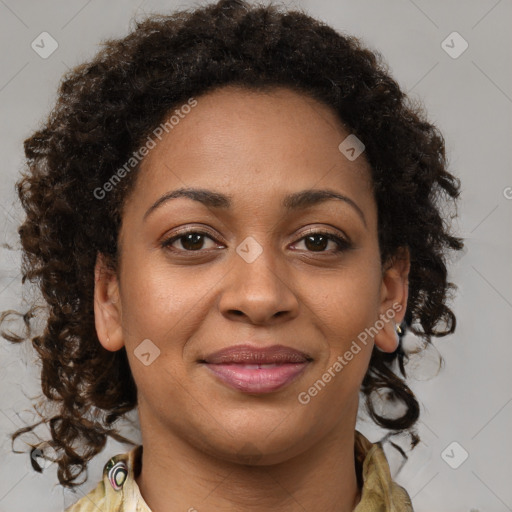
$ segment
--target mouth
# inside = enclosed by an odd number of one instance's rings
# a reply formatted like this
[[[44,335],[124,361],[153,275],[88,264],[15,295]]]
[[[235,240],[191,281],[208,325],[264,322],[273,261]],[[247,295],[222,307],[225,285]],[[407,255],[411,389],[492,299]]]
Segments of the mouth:
[[[281,345],[276,345],[264,348],[260,348],[249,345],[237,345],[214,353],[199,361],[223,383],[234,389],[247,393],[257,394],[274,392],[283,388],[289,384],[299,376],[313,360],[309,355],[294,349]]]

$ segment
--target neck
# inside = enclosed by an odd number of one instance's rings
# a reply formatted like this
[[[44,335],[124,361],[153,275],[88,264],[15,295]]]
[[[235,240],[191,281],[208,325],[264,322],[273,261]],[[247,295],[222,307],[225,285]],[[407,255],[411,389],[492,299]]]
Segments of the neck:
[[[165,512],[217,510],[229,511],[260,512],[277,509],[283,512],[302,512],[306,510],[322,510],[326,512],[352,512],[360,499],[360,491],[357,484],[354,453],[354,425],[345,428],[340,424],[319,442],[298,455],[281,463],[269,465],[242,465],[210,456],[152,421],[142,426],[143,438],[142,471],[135,479],[144,499],[153,512]]]

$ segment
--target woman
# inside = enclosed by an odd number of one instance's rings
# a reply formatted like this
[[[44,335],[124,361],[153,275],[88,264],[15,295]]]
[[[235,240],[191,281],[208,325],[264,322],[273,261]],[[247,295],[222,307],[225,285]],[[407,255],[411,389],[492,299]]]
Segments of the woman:
[[[396,431],[412,430],[419,416],[418,402],[396,370],[405,376],[400,338],[406,326],[426,340],[454,332],[456,319],[448,305],[447,252],[463,248],[462,240],[449,233],[442,202],[459,196],[459,181],[446,170],[443,137],[407,99],[372,51],[302,13],[249,5],[240,0],[224,0],[193,11],[148,18],[124,39],[108,41],[95,59],[72,70],[61,84],[58,101],[45,126],[25,141],[28,170],[17,187],[27,218],[19,230],[24,252],[24,278],[38,283],[49,309],[45,331],[31,339],[42,360],[42,390],[49,401],[57,404],[60,413],[42,420],[49,422],[60,484],[71,487],[109,437],[128,442],[115,429],[115,421],[137,406],[143,443],[105,463],[103,480],[68,511],[109,511],[241,510],[412,511],[407,491],[392,481],[382,445],[371,443],[355,429],[361,391],[370,415],[379,426]],[[389,402],[400,414],[378,414],[375,397],[385,394]],[[13,342],[24,338],[3,334]],[[35,309],[24,316],[28,324]]]

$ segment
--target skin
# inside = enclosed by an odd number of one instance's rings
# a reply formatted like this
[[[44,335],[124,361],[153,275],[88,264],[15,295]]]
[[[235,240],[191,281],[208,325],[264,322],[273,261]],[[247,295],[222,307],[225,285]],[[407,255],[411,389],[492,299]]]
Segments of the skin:
[[[281,87],[263,93],[227,86],[197,98],[198,103],[144,158],[133,191],[125,203],[119,237],[121,258],[116,272],[111,272],[100,254],[96,264],[95,317],[99,341],[112,352],[125,346],[137,388],[143,447],[142,471],[137,479],[142,495],[153,512],[196,510],[292,511],[321,510],[328,512],[351,511],[360,500],[354,461],[354,435],[360,386],[366,372],[374,342],[380,350],[391,352],[397,347],[393,324],[403,320],[407,299],[410,262],[407,250],[382,268],[377,235],[377,211],[370,180],[370,168],[363,154],[350,162],[337,147],[350,134],[330,108],[306,96]],[[284,344],[308,353],[314,359],[299,377],[283,389],[262,396],[229,389],[197,361],[214,351],[249,340],[258,345]],[[306,406],[298,401],[299,392],[307,391],[348,349],[356,338],[396,304],[403,308],[362,349]],[[199,187],[230,195],[233,203],[230,209],[216,209],[184,197],[167,201],[143,218],[150,207],[166,193],[182,187]],[[329,188],[352,199],[365,217],[347,202],[331,199],[310,207],[287,212],[280,203],[285,195],[303,190]],[[347,237],[351,248],[335,253],[336,242],[307,243],[307,229]],[[134,350],[146,338],[159,348],[161,354],[147,367],[136,356]],[[250,264],[235,251],[247,237],[255,238],[263,252]],[[210,232],[195,243],[178,238],[170,248],[160,244],[179,229]]]

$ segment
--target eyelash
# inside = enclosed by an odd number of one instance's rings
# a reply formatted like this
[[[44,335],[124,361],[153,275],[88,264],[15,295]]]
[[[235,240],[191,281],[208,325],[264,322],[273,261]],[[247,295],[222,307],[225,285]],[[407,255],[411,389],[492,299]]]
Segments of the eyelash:
[[[318,231],[311,231],[304,234],[297,242],[299,242],[309,236],[321,235],[334,242],[337,246],[336,250],[324,251],[318,251],[319,254],[326,253],[336,254],[347,250],[352,247],[350,242],[330,232]],[[175,249],[171,247],[174,242],[190,234],[195,234],[205,236],[216,242],[216,241],[210,233],[198,230],[189,230],[174,235],[166,239],[161,242],[161,247],[175,252],[198,253],[204,251],[201,249],[194,251],[182,249]],[[315,251],[309,251],[307,252],[315,253]]]

